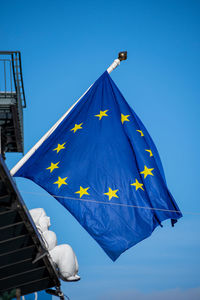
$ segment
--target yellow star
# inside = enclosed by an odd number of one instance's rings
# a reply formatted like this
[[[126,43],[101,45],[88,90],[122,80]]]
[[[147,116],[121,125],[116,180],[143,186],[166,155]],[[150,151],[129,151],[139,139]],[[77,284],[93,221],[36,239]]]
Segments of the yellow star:
[[[149,149],[150,150],[146,149],[144,150],[150,153],[150,157],[154,156],[153,155],[151,150]]]
[[[101,120],[103,116],[109,116],[105,113],[109,110],[101,111],[100,109],[100,113],[97,115],[94,116],[99,117],[99,120]]]
[[[53,149],[53,151],[57,151],[58,154],[61,149],[65,149],[64,144],[65,146],[66,142],[62,144],[58,144],[57,148]]]
[[[74,193],[80,194],[80,199],[85,193],[85,195],[89,195],[89,193],[87,191],[89,188],[90,187],[84,188],[80,186],[80,190]]]
[[[142,189],[143,184],[138,182],[137,178],[134,184],[133,182],[131,185],[135,186],[137,192],[138,188],[139,188],[143,190],[144,191],[143,187]]]
[[[74,133],[78,130],[83,128],[81,127],[83,123],[79,123],[81,124],[75,124],[74,128],[73,128],[69,131],[74,131]]]
[[[104,194],[109,196],[109,200],[113,199],[111,198],[114,197],[119,198],[116,194],[118,190],[117,188],[117,190],[113,190],[110,188],[109,187],[109,192],[105,193]]]
[[[54,182],[54,184],[58,184],[58,188],[60,188],[63,184],[66,185],[68,184],[64,181],[69,177],[62,178],[58,176],[58,181]]]
[[[141,130],[137,130],[141,135],[141,137],[144,136],[143,132]]]
[[[55,164],[51,162],[51,166],[45,169],[48,169],[46,170],[50,169],[50,174],[54,169],[59,168],[58,166],[59,162],[58,162]]]
[[[144,174],[144,178],[148,177],[146,176],[148,175],[150,175],[154,176],[151,172],[153,169],[154,171],[154,168],[150,168],[152,169],[146,167],[145,165],[144,167],[144,171],[140,172],[140,174]]]
[[[125,115],[121,114],[121,120],[122,124],[126,121],[131,121],[127,118],[131,115]]]

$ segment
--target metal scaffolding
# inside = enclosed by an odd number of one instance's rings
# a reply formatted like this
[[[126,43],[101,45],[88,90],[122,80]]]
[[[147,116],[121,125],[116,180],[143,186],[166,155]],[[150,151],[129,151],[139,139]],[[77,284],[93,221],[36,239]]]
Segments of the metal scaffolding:
[[[23,109],[26,105],[22,74],[21,55],[19,51],[0,51],[0,298],[7,294],[15,293],[15,297],[18,294],[23,295],[49,288],[46,292],[57,293],[60,299],[64,299],[60,287],[60,283],[56,268],[36,227],[9,171],[4,161],[6,152],[23,152],[24,147],[23,128]],[[48,290],[54,286],[56,290]]]
[[[24,152],[23,114],[23,110],[26,106],[26,102],[23,81],[22,69],[21,60],[21,55],[19,51],[0,51],[0,127],[1,143],[0,148],[2,155],[6,152]]]

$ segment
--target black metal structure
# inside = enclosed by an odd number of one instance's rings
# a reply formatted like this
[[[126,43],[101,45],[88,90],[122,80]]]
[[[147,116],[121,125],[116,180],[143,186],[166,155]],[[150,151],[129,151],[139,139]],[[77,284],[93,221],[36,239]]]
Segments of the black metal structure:
[[[0,294],[11,291],[17,288],[21,290],[21,295],[23,295],[41,290],[52,287],[56,287],[59,291],[60,283],[57,272],[41,238],[27,209],[25,204],[22,199],[13,179],[10,174],[1,156],[0,157]]]
[[[41,237],[17,188],[3,159],[5,159],[5,152],[23,152],[24,145],[23,132],[23,109],[26,105],[22,74],[21,55],[19,51],[0,51],[0,299],[3,294],[8,293],[19,292],[23,295],[54,287],[59,295],[63,295],[60,289],[60,283],[56,269]]]
[[[24,148],[23,127],[23,110],[26,106],[26,102],[23,81],[22,68],[21,59],[21,55],[19,51],[0,51],[0,127],[1,143],[0,147],[1,153],[8,152],[23,152]]]

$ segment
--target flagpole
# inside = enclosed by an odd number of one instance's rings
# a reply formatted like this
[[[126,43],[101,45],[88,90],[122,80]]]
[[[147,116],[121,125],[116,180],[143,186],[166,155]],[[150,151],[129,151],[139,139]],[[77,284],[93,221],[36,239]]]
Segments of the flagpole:
[[[92,87],[93,83],[85,92],[69,109],[50,129],[42,138],[38,141],[16,165],[11,169],[10,173],[13,177],[15,174],[30,157],[41,145],[54,131],[75,106],[89,90]],[[118,54],[118,58],[114,60],[114,62],[108,67],[107,71],[109,74],[118,66],[119,66],[121,61],[127,59],[127,51],[123,51]]]
[[[127,51],[122,51],[124,52],[120,52],[118,55],[118,58],[114,60],[115,61],[111,64],[107,70],[108,73],[110,74],[116,67],[120,65],[120,63],[122,60],[126,60],[127,58]]]

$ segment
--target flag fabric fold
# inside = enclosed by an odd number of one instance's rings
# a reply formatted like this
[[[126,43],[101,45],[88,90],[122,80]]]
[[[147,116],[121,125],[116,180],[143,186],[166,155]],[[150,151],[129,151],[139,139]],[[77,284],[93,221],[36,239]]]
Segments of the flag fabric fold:
[[[157,150],[150,136],[141,121],[126,101],[109,75],[106,71],[94,84],[78,103],[74,107],[67,116],[26,162],[20,168],[15,175],[28,178],[42,187],[58,200],[78,221],[99,244],[113,261],[117,259],[122,252],[151,235],[153,231],[164,219],[178,220],[182,215],[167,187],[163,169]]]

